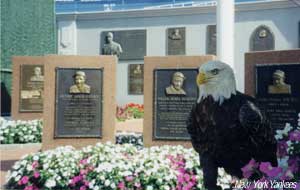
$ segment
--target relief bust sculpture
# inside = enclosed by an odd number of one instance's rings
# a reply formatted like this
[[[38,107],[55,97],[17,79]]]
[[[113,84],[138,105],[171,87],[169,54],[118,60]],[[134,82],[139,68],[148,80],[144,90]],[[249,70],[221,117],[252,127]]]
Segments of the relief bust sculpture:
[[[291,94],[291,85],[287,84],[284,82],[285,78],[285,74],[284,72],[280,70],[276,70],[273,74],[273,84],[268,86],[268,93],[271,94]]]
[[[85,85],[86,76],[84,72],[82,71],[77,71],[75,75],[74,76],[74,82],[75,84],[70,87],[69,92],[69,93],[73,94],[77,94],[81,93],[88,94],[90,93],[90,86],[86,84]]]
[[[172,76],[172,80],[171,85],[166,88],[165,91],[167,95],[186,95],[186,93],[182,87],[183,87],[184,79],[185,81],[185,75],[184,77],[183,73],[179,72],[175,72]]]
[[[120,44],[114,41],[113,40],[113,33],[109,32],[108,32],[105,39],[105,43],[103,48],[102,49],[102,54],[105,55],[115,55],[119,58],[122,53],[122,48]]]

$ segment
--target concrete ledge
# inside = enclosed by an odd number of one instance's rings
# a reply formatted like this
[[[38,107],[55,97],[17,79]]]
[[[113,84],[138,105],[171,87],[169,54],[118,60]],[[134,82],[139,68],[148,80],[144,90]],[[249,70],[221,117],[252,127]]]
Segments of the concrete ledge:
[[[1,152],[3,150],[9,150],[11,151],[12,149],[27,148],[41,148],[41,143],[29,143],[25,144],[2,144],[1,143],[0,148]]]

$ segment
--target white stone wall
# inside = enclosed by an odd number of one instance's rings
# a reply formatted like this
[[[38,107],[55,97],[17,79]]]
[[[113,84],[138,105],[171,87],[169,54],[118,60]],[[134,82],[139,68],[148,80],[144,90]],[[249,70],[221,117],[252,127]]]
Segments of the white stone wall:
[[[207,25],[216,24],[215,7],[193,7],[191,8],[181,8],[161,10],[149,10],[122,12],[71,14],[57,14],[58,32],[65,31],[69,31],[74,46],[71,45],[69,49],[59,47],[59,52],[63,54],[94,55],[99,55],[100,49],[100,35],[102,31],[107,31],[147,29],[147,56],[162,56],[166,55],[166,34],[167,28],[174,27],[186,27],[186,55],[206,55],[206,31]],[[259,25],[265,25],[269,27],[275,36],[275,50],[293,49],[298,47],[298,24],[300,20],[300,7],[294,6],[291,2],[283,1],[263,3],[242,4],[236,6],[235,29],[235,51],[234,64],[238,90],[244,91],[244,53],[249,51],[251,34]],[[139,61],[119,61],[117,69],[117,102],[120,106],[129,102],[143,103],[143,95],[128,95],[128,64],[143,63],[143,59]],[[72,24],[68,25],[71,30],[62,30],[70,20],[70,18],[74,18]],[[60,34],[58,40],[60,45]]]

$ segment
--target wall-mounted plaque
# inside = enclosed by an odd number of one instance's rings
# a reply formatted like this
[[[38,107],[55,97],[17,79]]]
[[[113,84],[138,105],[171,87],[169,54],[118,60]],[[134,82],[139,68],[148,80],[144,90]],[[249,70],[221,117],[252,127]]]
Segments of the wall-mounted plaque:
[[[128,73],[129,78],[128,79],[128,93],[132,95],[142,95],[143,93],[143,83],[144,69],[144,65],[142,64],[130,64],[128,68],[129,72]]]
[[[250,40],[250,51],[261,51],[270,50],[274,50],[275,46],[275,42],[273,33],[271,31],[268,27],[263,25],[264,26],[260,26],[257,28],[255,30],[252,34]]]
[[[216,25],[209,25],[207,26],[206,39],[206,54],[216,55],[216,45],[217,41],[216,34]]]
[[[299,78],[300,70],[300,64],[272,64],[264,65],[262,64],[256,65],[256,97],[261,106],[265,109],[265,111],[271,122],[272,126],[276,129],[281,129],[285,127],[285,123],[289,123],[293,125],[297,125],[298,114],[300,111],[300,82]]]
[[[178,28],[168,28],[167,33],[167,55],[185,55],[185,27],[182,27]]]
[[[44,73],[44,66],[42,65],[25,65],[25,64],[20,66],[21,76],[20,84],[20,88],[19,111],[22,112],[42,112],[43,110],[43,105]]]
[[[101,37],[100,54],[105,55],[118,55],[120,61],[121,60],[143,60],[145,55],[146,55],[146,30],[123,30],[121,31],[105,31],[101,33]],[[108,37],[110,38],[109,34],[112,34],[112,39],[110,39],[114,45],[110,45],[109,46]],[[113,46],[113,50],[111,50]]]
[[[193,104],[196,102],[198,93],[198,88],[195,81],[198,71],[195,67],[195,69],[158,69],[154,70],[154,114],[154,127],[153,131],[154,135],[154,139],[184,140],[189,140],[190,138],[187,132],[186,127],[186,120],[191,109]]]
[[[55,137],[102,137],[102,91],[103,69],[95,69],[63,68],[56,68],[56,116]]]

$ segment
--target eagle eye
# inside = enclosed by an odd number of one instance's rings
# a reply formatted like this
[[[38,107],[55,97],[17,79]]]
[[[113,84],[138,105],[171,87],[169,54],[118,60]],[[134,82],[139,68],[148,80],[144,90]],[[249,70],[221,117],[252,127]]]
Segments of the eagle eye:
[[[217,75],[219,73],[219,69],[214,69],[212,71],[211,69],[211,73],[214,75]]]

